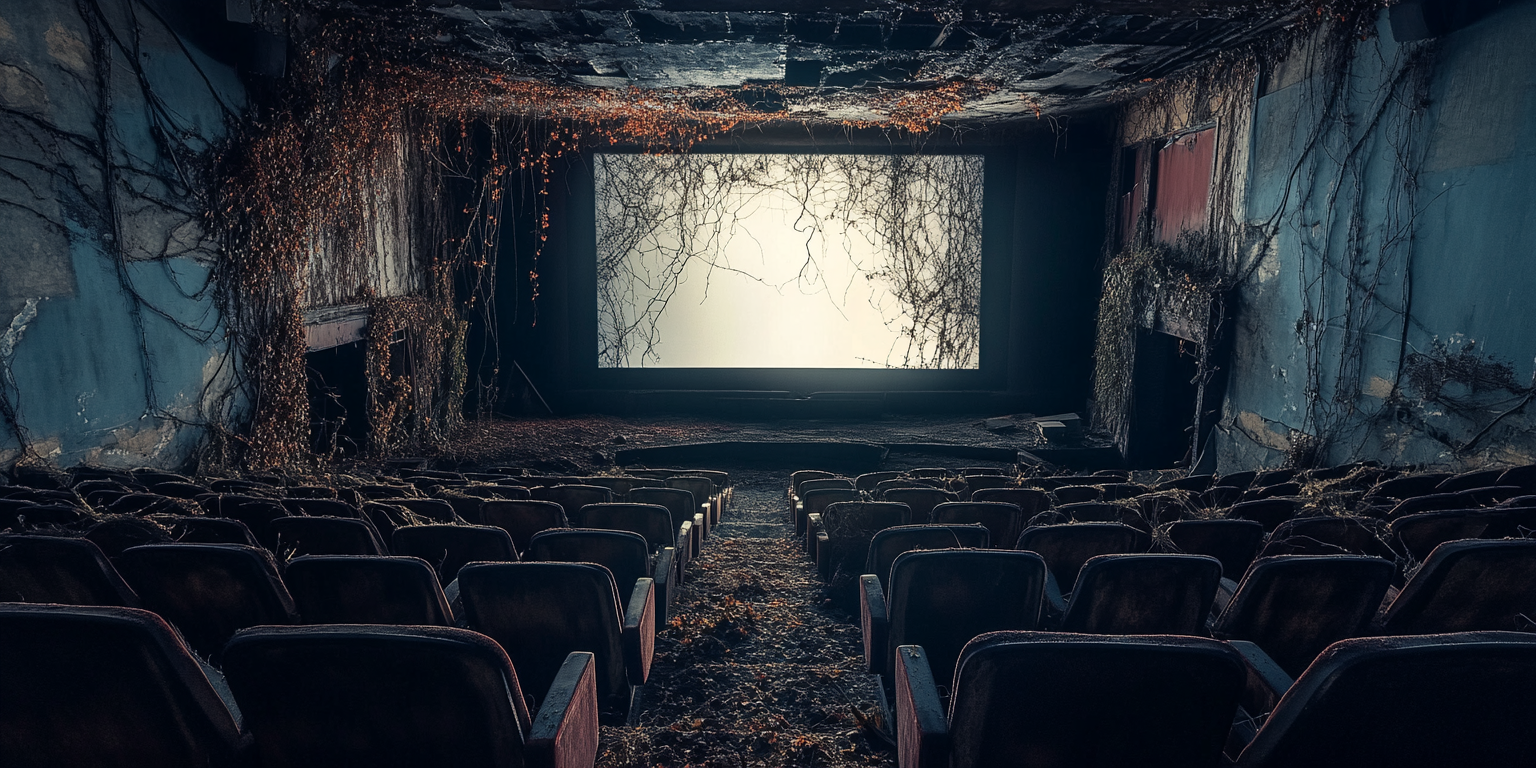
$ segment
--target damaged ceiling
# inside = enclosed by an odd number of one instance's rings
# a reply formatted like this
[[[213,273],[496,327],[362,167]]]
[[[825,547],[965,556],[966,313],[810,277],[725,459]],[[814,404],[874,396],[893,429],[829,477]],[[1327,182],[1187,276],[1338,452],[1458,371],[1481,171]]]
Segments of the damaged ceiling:
[[[931,89],[946,83],[969,83],[961,110],[946,117],[948,121],[980,122],[1080,113],[1101,107],[1164,78],[1273,33],[1316,9],[1303,2],[1195,2],[1189,1],[1069,3],[1058,0],[967,2],[936,10],[918,10],[893,3],[863,2],[833,13],[806,0],[771,0],[754,4],[692,0],[681,2],[465,1],[439,3],[425,11],[442,23],[437,43],[501,68],[514,77],[592,87],[669,89],[740,88],[739,97],[765,112],[784,109],[784,100],[773,95],[787,87],[801,93],[791,108],[831,121],[865,119],[861,97]],[[355,15],[389,12],[380,5],[359,6],[349,3],[330,7]]]

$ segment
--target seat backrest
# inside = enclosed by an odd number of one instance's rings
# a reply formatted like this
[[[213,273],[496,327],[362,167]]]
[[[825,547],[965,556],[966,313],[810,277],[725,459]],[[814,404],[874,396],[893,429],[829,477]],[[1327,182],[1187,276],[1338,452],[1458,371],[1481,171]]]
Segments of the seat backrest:
[[[1061,504],[1053,509],[1057,512],[1066,515],[1075,522],[1121,522],[1128,512],[1132,512],[1131,508],[1106,502],[1085,501]]]
[[[276,768],[335,765],[404,766],[446,765],[483,768],[524,765],[524,742],[530,723],[518,677],[505,653],[492,640],[476,632],[445,627],[409,627],[366,625],[334,625],[311,627],[261,627],[242,632],[230,642],[224,664],[229,683],[242,707],[262,766]]]
[[[537,500],[485,500],[480,506],[483,524],[499,527],[508,532],[519,552],[525,552],[533,535],[542,530],[568,527],[570,523],[561,506],[553,502]]]
[[[1212,509],[1224,509],[1242,501],[1244,489],[1236,486],[1216,485],[1208,488],[1198,495],[1202,506]]]
[[[830,504],[822,511],[822,528],[832,541],[860,539],[866,541],[878,531],[895,526],[910,524],[912,512],[905,504],[894,502],[843,501]]]
[[[962,648],[975,636],[989,631],[1035,629],[1038,623],[1047,570],[1044,561],[1035,553],[1003,550],[944,550],[905,551],[894,560],[887,585],[889,626],[885,668],[893,670],[895,649],[902,645],[922,645],[936,680],[950,680]]]
[[[1124,482],[1122,483],[1107,483],[1100,486],[1102,501],[1113,501],[1134,498],[1150,491],[1149,487],[1133,483]]]
[[[665,480],[666,487],[686,490],[691,492],[696,503],[703,504],[714,494],[714,484],[706,477],[687,475],[670,477]]]
[[[93,768],[97,766],[154,766],[168,768],[232,767],[241,736],[238,725],[202,669],[170,627],[152,612],[127,608],[0,604],[0,645],[8,659],[0,668],[0,758],[8,768]]]
[[[1296,679],[1239,759],[1238,765],[1272,768],[1335,766],[1355,768],[1414,768],[1436,766],[1510,766],[1530,764],[1532,751],[1529,729],[1536,716],[1536,639],[1524,633],[1474,632],[1404,637],[1373,637],[1341,641],[1329,647]]]
[[[966,502],[946,502],[933,507],[930,513],[930,521],[937,524],[979,524],[988,528],[990,540],[1004,547],[1016,540],[1023,527],[1024,513],[1018,506],[1007,502],[970,501]]]
[[[835,473],[822,470],[811,470],[800,470],[792,472],[790,476],[790,490],[797,496],[799,495],[800,487],[803,482],[810,480],[833,478],[838,477]]]
[[[675,531],[684,522],[692,521],[698,511],[698,507],[690,491],[677,488],[656,488],[647,487],[633,489],[628,496],[629,502],[634,503],[659,505],[667,508],[672,515],[672,527]]]
[[[855,489],[854,481],[846,478],[821,478],[823,479],[807,480],[800,484],[800,493],[826,489]]]
[[[589,504],[580,510],[576,522],[579,527],[633,532],[644,537],[649,547],[653,550],[675,545],[678,530],[672,525],[671,512],[665,507],[654,504],[622,503]]]
[[[1224,576],[1235,580],[1239,579],[1256,557],[1265,535],[1263,526],[1256,521],[1232,519],[1190,519],[1170,523],[1165,530],[1168,538],[1178,553],[1212,556],[1221,562]]]
[[[1380,482],[1366,492],[1365,498],[1389,499],[1400,500],[1415,496],[1425,495],[1434,493],[1438,485],[1451,477],[1450,473],[1423,473],[1397,477]]]
[[[883,492],[880,497],[883,501],[904,504],[911,508],[911,522],[915,524],[926,523],[932,521],[930,517],[932,510],[937,506],[946,502],[954,502],[958,497],[956,493],[936,488],[893,488]]]
[[[348,518],[320,517],[286,517],[272,521],[271,526],[277,541],[274,552],[283,558],[306,555],[385,555],[387,551],[378,533],[367,520]]]
[[[86,539],[44,536],[8,535],[0,538],[0,602],[45,603],[88,606],[140,607],[139,598],[95,544]]]
[[[1497,513],[1481,510],[1440,510],[1411,514],[1395,519],[1390,525],[1390,531],[1404,551],[1416,560],[1422,561],[1440,544],[1454,540],[1478,538],[1496,521]]]
[[[1021,765],[1020,755],[1027,755],[1030,768],[1078,768],[1082,766],[1141,766],[1163,768],[1217,765],[1241,694],[1246,672],[1240,655],[1224,643],[1197,637],[1165,636],[1115,636],[1030,632],[997,632],[975,638],[963,651],[954,680],[950,717],[951,767],[960,768]]]
[[[271,527],[273,521],[290,515],[279,500],[246,496],[223,496],[215,503],[216,510],[209,510],[221,517],[238,520],[246,525],[261,546],[271,549],[276,547],[276,536]]]
[[[1166,491],[1175,490],[1193,493],[1201,493],[1210,487],[1215,479],[1215,475],[1207,474],[1197,474],[1162,482],[1154,487],[1154,491]]]
[[[1396,560],[1396,554],[1387,543],[1389,534],[1386,523],[1378,519],[1358,516],[1318,516],[1292,519],[1281,524],[1273,531],[1260,557],[1293,554],[1354,554]]]
[[[405,508],[414,514],[432,521],[443,523],[455,523],[455,514],[453,506],[447,501],[439,499],[400,497],[381,499],[377,501]]]
[[[156,515],[141,518],[121,516],[111,517],[91,525],[82,538],[96,545],[108,559],[115,557],[133,546],[174,541],[171,531],[161,522],[166,516]]]
[[[1366,631],[1387,590],[1394,573],[1393,564],[1383,559],[1348,555],[1321,556],[1279,556],[1257,560],[1242,577],[1238,589],[1212,627],[1217,637],[1255,642],[1290,675],[1297,675],[1330,644]]]
[[[897,471],[881,471],[861,474],[854,478],[855,488],[860,491],[871,492],[875,490],[879,484],[902,477],[904,473]]]
[[[552,501],[561,505],[568,519],[573,518],[578,510],[588,504],[614,502],[613,492],[606,487],[578,484],[564,484],[534,489],[531,496],[535,499]]]
[[[1226,475],[1222,475],[1216,485],[1230,487],[1235,487],[1245,489],[1249,487],[1258,476],[1258,471],[1243,471]]]
[[[180,543],[208,543],[235,544],[254,547],[259,545],[249,528],[240,521],[226,518],[187,516],[169,516],[165,519],[172,531],[173,539]]]
[[[1509,468],[1500,475],[1496,484],[1502,486],[1514,486],[1522,488],[1527,494],[1536,494],[1536,464],[1528,464]]]
[[[1082,567],[1062,624],[1062,631],[1096,634],[1159,634],[1202,635],[1221,577],[1221,562],[1208,556],[1175,554],[1126,554],[1094,556]]]
[[[421,558],[433,566],[443,584],[448,584],[455,579],[460,568],[469,562],[484,561],[516,561],[518,556],[510,535],[503,529],[493,526],[449,525],[436,524],[398,528],[394,534],[391,547],[394,554]]]
[[[1234,519],[1243,519],[1256,521],[1263,525],[1266,531],[1274,531],[1282,523],[1295,517],[1300,510],[1301,504],[1299,500],[1288,498],[1267,498],[1233,504],[1227,511],[1226,517]]]
[[[1385,634],[1424,634],[1520,628],[1522,618],[1536,615],[1536,539],[1450,541],[1437,547],[1396,597],[1382,619]]]
[[[362,518],[362,513],[360,509],[347,502],[332,498],[303,497],[282,499],[279,503],[292,515],[320,516],[346,518]]]
[[[1502,468],[1472,471],[1454,475],[1440,482],[1434,489],[1440,493],[1452,493],[1477,488],[1491,487],[1498,484],[1498,479],[1506,470]]]
[[[1436,493],[1410,497],[1397,502],[1383,515],[1383,519],[1392,520],[1415,513],[1440,510],[1451,510],[1464,508],[1469,506],[1465,498],[1459,492],[1449,492],[1445,493]]]
[[[1052,492],[1059,505],[1064,505],[1088,502],[1094,502],[1102,500],[1102,489],[1096,485],[1066,485],[1055,488]]]
[[[1082,566],[1091,557],[1107,554],[1130,554],[1144,551],[1148,548],[1145,534],[1121,523],[1082,523],[1074,524],[1039,526],[1027,529],[1021,535],[1014,549],[1037,552],[1044,559],[1062,592],[1070,592]]]
[[[595,653],[599,699],[621,698],[628,689],[621,639],[622,609],[614,578],[606,568],[588,563],[554,562],[522,562],[518,563],[471,564],[460,570],[459,583],[468,626],[491,637],[506,651],[528,691],[547,691],[568,654],[576,650]]]
[[[193,651],[213,660],[236,630],[263,624],[296,624],[297,614],[270,552],[236,545],[204,544],[160,544],[129,548],[117,559],[117,566],[126,581],[140,596],[145,607],[159,614],[180,631]]]
[[[876,532],[871,540],[863,573],[876,575],[883,585],[888,581],[891,566],[897,556],[907,551],[960,548],[986,548],[990,541],[988,530],[984,526],[967,524],[921,524],[889,527]]]
[[[579,528],[543,531],[533,536],[526,560],[548,562],[583,562],[601,565],[612,574],[621,598],[627,597],[638,579],[648,577],[649,546],[642,536],[628,531]]]
[[[973,489],[970,498],[973,502],[1000,502],[1014,504],[1022,510],[1026,519],[1050,506],[1050,498],[1048,493],[1037,489],[1011,487]],[[999,540],[998,544],[1006,544]]]
[[[489,485],[475,485],[456,489],[458,493],[483,499],[509,499],[513,500],[530,499],[531,495],[529,489],[516,485],[487,484]]]
[[[283,577],[301,619],[306,624],[341,624],[452,625],[452,615],[436,575],[428,563],[415,557],[357,556],[301,556],[287,563]]]

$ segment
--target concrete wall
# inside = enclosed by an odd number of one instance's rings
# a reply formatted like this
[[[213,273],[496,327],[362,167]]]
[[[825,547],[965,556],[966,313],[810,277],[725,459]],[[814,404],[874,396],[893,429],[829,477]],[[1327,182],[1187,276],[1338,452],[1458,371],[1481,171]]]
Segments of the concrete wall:
[[[1392,463],[1460,467],[1536,461],[1536,408],[1525,407],[1536,359],[1536,105],[1536,1],[1516,2],[1435,41],[1395,41],[1385,11],[1375,38],[1350,43],[1344,87],[1333,102],[1332,78],[1340,70],[1316,44],[1299,46],[1292,58],[1269,71],[1255,105],[1246,210],[1256,250],[1239,289],[1230,384],[1214,444],[1221,471],[1280,465],[1300,439],[1320,446],[1324,463],[1373,458]],[[1443,387],[1425,387],[1413,374],[1434,370],[1423,362],[1448,359],[1458,370]]]
[[[216,249],[202,228],[201,205],[189,191],[234,112],[243,108],[245,93],[233,67],[217,61],[170,27],[181,19],[174,4],[127,0],[86,3],[0,0],[0,368],[0,404],[16,421],[0,416],[0,469],[19,458],[25,447],[60,467],[84,463],[173,467],[183,464],[199,441],[211,396],[227,387],[229,363],[208,282]]]

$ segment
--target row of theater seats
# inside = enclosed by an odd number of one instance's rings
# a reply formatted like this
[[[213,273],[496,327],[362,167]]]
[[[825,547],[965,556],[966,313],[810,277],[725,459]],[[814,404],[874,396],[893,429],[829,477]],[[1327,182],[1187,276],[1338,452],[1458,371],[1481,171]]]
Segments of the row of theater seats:
[[[289,486],[244,485],[235,493],[196,493],[171,516],[151,504],[143,516],[98,514],[74,487],[47,489],[0,487],[0,499],[21,500],[12,532],[0,538],[0,654],[36,660],[32,668],[0,673],[0,744],[16,745],[17,765],[222,765],[233,743],[243,760],[272,765],[456,763],[441,756],[466,754],[466,764],[593,764],[597,718],[622,721],[649,672],[654,638],[686,556],[695,553],[730,497],[725,473],[673,470],[658,478],[546,478],[495,476],[492,480],[414,474],[377,489],[378,502],[316,497],[313,485],[288,498]],[[71,668],[77,653],[116,631],[135,636],[148,651],[102,652],[105,676],[124,680],[107,709],[81,703],[83,687],[102,683]],[[68,737],[138,695],[152,713],[124,732],[151,736]],[[172,727],[182,718],[222,722],[202,691],[211,684],[236,724],[234,742],[223,724],[196,736]],[[71,492],[84,519],[69,526],[29,523],[28,512],[63,500]],[[477,736],[449,750],[441,745],[466,728],[484,728],[497,717],[498,739]],[[145,679],[170,673],[194,692],[144,689]],[[418,688],[443,706],[383,706]],[[481,712],[464,723],[438,722],[447,712]],[[159,531],[153,543],[140,543],[123,531]],[[530,720],[524,695],[550,713]],[[191,679],[184,656],[201,666],[202,685]],[[167,709],[166,696],[203,714]],[[330,487],[338,497],[361,486]]]
[[[1296,719],[1306,708],[1284,709],[1278,699],[1297,675],[1312,692],[1378,651],[1411,666],[1441,646],[1458,645],[1446,657],[1487,652],[1490,666],[1512,647],[1536,668],[1531,636],[1481,632],[1536,628],[1536,540],[1448,537],[1423,554],[1401,555],[1377,537],[1392,527],[1368,516],[1298,517],[1300,502],[1278,496],[1237,503],[1224,510],[1188,504],[1187,492],[1166,495],[1185,505],[1138,502],[1159,492],[1149,488],[1116,504],[1057,500],[1053,490],[1090,486],[1079,478],[1052,490],[994,485],[960,500],[955,481],[943,488],[882,477],[867,495],[857,490],[863,479],[832,478],[797,472],[788,493],[822,573],[840,599],[837,575],[860,573],[857,592],[867,664],[897,699],[903,765],[1000,765],[1007,754],[1047,755],[1034,765],[1163,764],[1160,759],[1125,751],[1106,761],[1059,733],[1081,735],[1082,722],[1063,722],[1055,704],[1021,699],[1066,697],[1081,717],[1098,705],[1124,715],[1124,684],[1149,682],[1138,666],[1155,660],[1173,670],[1181,653],[1228,658],[1243,696],[1184,680],[1175,692],[1165,678],[1134,693],[1145,704],[1213,699],[1224,716],[1208,720],[1202,738],[1184,730],[1173,756],[1211,765],[1226,744],[1231,758],[1254,764],[1315,764],[1319,753],[1304,742],[1318,731],[1272,728],[1259,735],[1232,726],[1234,712],[1248,725],[1270,718]],[[1261,521],[1226,515],[1284,502],[1289,513]],[[1182,732],[1159,725],[1127,732],[1127,738],[1158,740]],[[1093,503],[1114,510],[1100,522],[1081,522],[1075,511]],[[1383,488],[1378,480],[1361,497],[1391,498],[1409,483]],[[1467,510],[1468,515],[1500,516],[1512,508]],[[1355,765],[1435,764],[1431,762],[1338,762]],[[1321,704],[1348,710],[1355,700],[1331,699]],[[1125,485],[1122,478],[1100,478],[1105,488]],[[1050,667],[1072,672],[1031,677]],[[1480,668],[1479,685],[1498,672]],[[1446,686],[1437,695],[1468,690]]]

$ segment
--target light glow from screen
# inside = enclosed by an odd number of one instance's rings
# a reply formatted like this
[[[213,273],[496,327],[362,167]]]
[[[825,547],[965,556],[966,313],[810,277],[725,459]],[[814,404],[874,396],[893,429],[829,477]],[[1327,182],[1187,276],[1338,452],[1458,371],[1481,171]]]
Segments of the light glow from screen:
[[[678,155],[599,154],[595,158],[597,255],[598,362],[601,368],[834,368],[971,369],[978,368],[983,158],[978,155],[862,155],[712,154]]]

